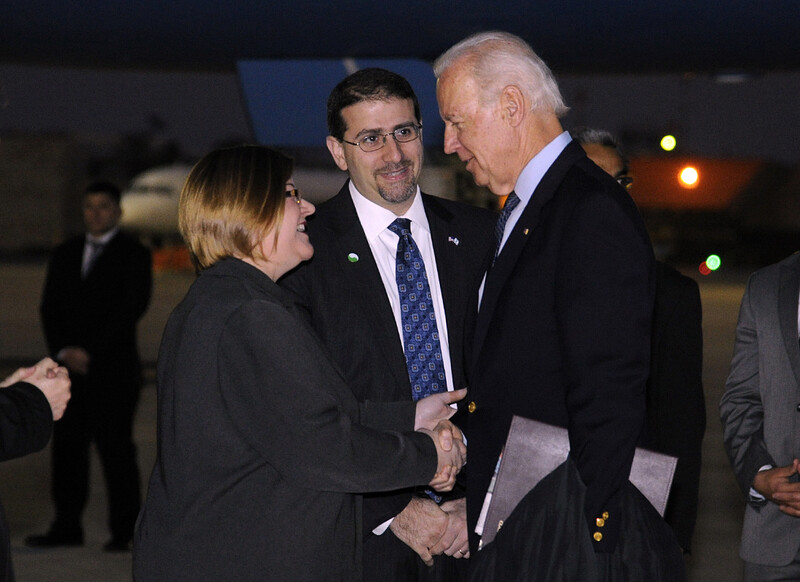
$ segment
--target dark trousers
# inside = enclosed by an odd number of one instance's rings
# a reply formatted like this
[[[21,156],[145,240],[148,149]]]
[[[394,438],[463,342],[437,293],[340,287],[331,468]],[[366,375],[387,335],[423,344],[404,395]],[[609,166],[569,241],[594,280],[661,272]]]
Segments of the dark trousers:
[[[132,437],[133,421],[139,394],[139,380],[120,383],[120,378],[107,382],[100,378],[73,376],[72,397],[63,418],[55,423],[52,444],[52,491],[56,509],[55,529],[70,532],[81,529],[81,517],[88,499],[90,444],[95,443],[102,466],[109,504],[109,528],[114,539],[125,541],[131,540],[140,507],[140,477],[136,459],[136,449]]]
[[[391,530],[388,530],[381,536],[371,535],[365,540],[363,548],[364,560],[364,582],[459,582],[466,579],[467,575],[468,559],[457,559],[444,555],[434,556],[434,565],[430,567],[426,566],[416,553],[393,534]]]

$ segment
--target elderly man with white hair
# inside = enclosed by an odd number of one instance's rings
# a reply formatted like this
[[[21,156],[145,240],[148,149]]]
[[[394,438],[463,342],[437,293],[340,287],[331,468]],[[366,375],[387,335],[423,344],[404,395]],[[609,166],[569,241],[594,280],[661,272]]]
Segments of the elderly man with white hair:
[[[633,201],[618,183],[595,165],[562,128],[559,119],[567,110],[550,69],[521,38],[500,31],[475,34],[450,48],[434,64],[440,113],[445,122],[444,152],[457,154],[478,184],[507,199],[496,229],[495,256],[487,258],[486,273],[475,292],[476,314],[466,346],[470,388],[466,434],[470,444],[467,496],[468,525],[473,531],[514,414],[569,429],[570,453],[569,460],[540,483],[506,521],[492,544],[478,552],[478,536],[472,533],[471,550],[482,580],[524,579],[529,580],[685,580],[682,557],[670,529],[628,480],[634,451],[644,422],[654,291],[654,256],[647,232]]]

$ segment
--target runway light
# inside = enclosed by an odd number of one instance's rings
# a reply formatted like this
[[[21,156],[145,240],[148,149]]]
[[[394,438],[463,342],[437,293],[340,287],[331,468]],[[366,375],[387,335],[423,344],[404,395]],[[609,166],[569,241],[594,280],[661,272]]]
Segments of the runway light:
[[[713,254],[708,256],[705,262],[706,266],[712,271],[716,271],[720,267],[721,263],[721,258],[717,255]]]
[[[686,166],[680,171],[679,178],[680,183],[683,187],[688,188],[692,188],[696,187],[699,179],[699,174],[695,167],[690,166]]]
[[[666,135],[661,139],[660,144],[663,150],[668,151],[673,151],[676,146],[676,138],[671,135]]]
[[[699,268],[699,272],[703,275],[706,276],[710,274],[711,270],[708,266],[705,260],[700,264]]]

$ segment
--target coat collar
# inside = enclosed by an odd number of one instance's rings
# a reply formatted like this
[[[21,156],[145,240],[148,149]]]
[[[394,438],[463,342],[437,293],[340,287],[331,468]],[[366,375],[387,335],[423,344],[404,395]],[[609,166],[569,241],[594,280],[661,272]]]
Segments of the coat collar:
[[[479,309],[473,342],[475,357],[479,354],[500,295],[505,284],[512,274],[514,268],[527,242],[539,225],[542,209],[552,200],[569,169],[580,159],[587,157],[582,148],[573,141],[568,144],[543,176],[505,243],[504,247],[486,276],[483,295]]]

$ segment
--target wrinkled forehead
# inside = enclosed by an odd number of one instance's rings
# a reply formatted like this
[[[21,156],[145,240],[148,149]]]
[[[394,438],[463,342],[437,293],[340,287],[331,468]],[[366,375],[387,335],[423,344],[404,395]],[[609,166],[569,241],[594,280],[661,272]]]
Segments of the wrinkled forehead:
[[[452,121],[452,117],[458,117],[472,114],[481,104],[481,95],[480,88],[476,80],[467,72],[451,68],[444,72],[437,82],[437,98],[439,106],[440,114],[445,121]]]

